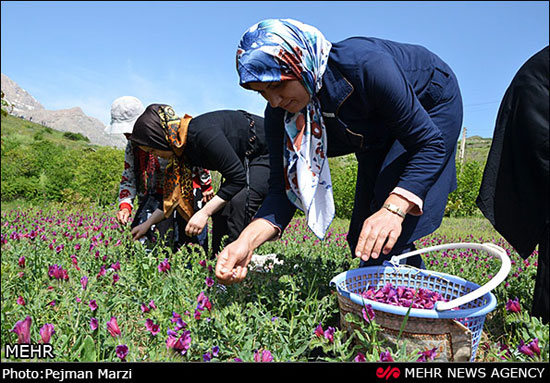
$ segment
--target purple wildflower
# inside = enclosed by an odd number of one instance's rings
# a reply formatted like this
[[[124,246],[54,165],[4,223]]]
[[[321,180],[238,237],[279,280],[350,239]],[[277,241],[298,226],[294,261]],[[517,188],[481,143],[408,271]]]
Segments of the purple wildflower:
[[[513,300],[511,300],[509,299],[505,307],[508,312],[517,313],[521,312],[521,306],[519,302],[519,300],[517,297]]]
[[[80,280],[81,284],[83,290],[86,290],[88,282],[88,278],[87,276],[83,276]]]
[[[96,310],[98,307],[96,300],[90,300],[88,305],[89,305],[90,308],[92,312]]]
[[[355,362],[366,362],[366,358],[364,354],[360,352],[359,351],[357,355],[354,359]]]
[[[383,362],[394,362],[394,361],[389,350],[384,351],[386,352],[381,352],[380,355],[380,361]]]
[[[271,352],[268,350],[263,350],[261,353],[257,350],[255,350],[254,357],[254,361],[257,362],[272,362],[273,360],[273,358]]]
[[[116,317],[113,316],[106,324],[108,332],[112,335],[110,336],[116,337],[120,335],[121,333],[117,322]]]
[[[27,316],[25,319],[17,322],[16,323],[14,327],[11,331],[16,333],[18,337],[18,344],[29,344],[30,342],[30,328],[32,321],[31,317]]]
[[[128,353],[128,349],[127,345],[123,344],[125,345],[118,345],[116,348],[116,354],[119,359],[121,359],[121,361],[125,361],[125,359]]]
[[[158,271],[161,272],[168,272],[170,269],[171,268],[170,263],[169,263],[167,258],[165,258],[158,266]]]
[[[55,333],[54,325],[52,324],[46,323],[40,330],[39,332],[43,343],[49,343],[52,335]]]

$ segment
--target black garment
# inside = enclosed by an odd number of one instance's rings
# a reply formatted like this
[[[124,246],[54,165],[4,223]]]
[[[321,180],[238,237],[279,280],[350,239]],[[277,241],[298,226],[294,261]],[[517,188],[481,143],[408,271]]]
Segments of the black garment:
[[[236,194],[226,206],[212,216],[213,227],[212,238],[212,253],[217,254],[226,243],[230,243],[236,240],[244,228],[246,227],[261,205],[268,191],[268,182],[270,171],[268,163],[269,158],[266,153],[260,160],[256,161],[250,166],[249,173],[249,181],[250,189],[244,188]],[[222,243],[222,238],[227,235],[227,242]]]
[[[549,47],[546,47],[529,59],[520,69],[513,79],[504,96],[498,114],[491,148],[489,153],[477,202],[479,208],[496,229],[518,252],[525,260],[539,243],[539,265],[533,303],[534,311],[540,313],[547,322],[549,310],[548,291],[548,238],[549,216],[548,204],[549,188],[549,90],[550,86]]]
[[[187,138],[187,143],[184,153],[192,166],[199,166],[206,169],[218,171],[222,174],[224,181],[216,194],[224,200],[229,201],[246,185],[246,178],[245,159],[248,154],[251,165],[260,162],[268,166],[269,162],[264,155],[268,153],[265,137],[263,118],[255,115],[249,115],[254,121],[253,133],[247,114],[241,111],[221,110],[200,115],[192,119],[189,124]]]
[[[161,239],[166,243],[174,250],[177,250],[182,243],[176,243],[175,238],[177,226],[174,216],[171,216],[156,224],[147,232],[144,238],[153,245]],[[131,229],[145,222],[152,214],[156,210],[162,207],[162,195],[150,193],[145,195],[138,197],[138,208],[135,214],[135,217],[131,224]],[[187,243],[193,242],[193,239],[186,237]]]

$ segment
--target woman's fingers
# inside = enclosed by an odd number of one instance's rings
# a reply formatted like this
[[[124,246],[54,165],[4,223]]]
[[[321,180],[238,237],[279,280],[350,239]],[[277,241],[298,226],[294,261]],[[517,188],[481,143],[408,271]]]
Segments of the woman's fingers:
[[[366,261],[370,258],[376,259],[382,254],[387,254],[390,252],[397,241],[401,232],[401,225],[402,219],[394,214],[382,210],[365,220],[357,244],[355,252],[356,256]]]

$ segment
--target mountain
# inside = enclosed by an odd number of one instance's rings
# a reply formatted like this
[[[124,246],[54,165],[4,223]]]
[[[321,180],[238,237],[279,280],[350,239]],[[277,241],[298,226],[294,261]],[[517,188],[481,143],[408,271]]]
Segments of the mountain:
[[[46,110],[35,98],[7,76],[1,73],[1,89],[4,94],[4,98],[11,106],[7,111],[13,115],[61,131],[67,131],[84,135],[94,144],[122,148],[126,147],[126,138],[122,135],[109,135],[104,132],[105,126],[100,120],[86,115],[79,106],[68,109],[56,110]]]

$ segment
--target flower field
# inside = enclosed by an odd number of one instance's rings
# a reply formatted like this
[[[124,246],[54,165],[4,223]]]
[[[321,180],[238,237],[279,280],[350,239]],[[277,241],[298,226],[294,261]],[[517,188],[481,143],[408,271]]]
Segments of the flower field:
[[[435,350],[418,350],[407,352],[394,345],[382,343],[376,335],[380,331],[374,313],[366,306],[361,317],[349,319],[365,327],[364,334],[354,333],[351,337],[339,328],[339,310],[335,291],[328,283],[339,273],[358,266],[358,260],[351,258],[346,240],[346,222],[336,222],[324,242],[318,241],[307,229],[302,219],[296,217],[280,241],[270,242],[259,249],[258,254],[277,254],[282,263],[269,264],[261,271],[251,271],[244,283],[224,288],[216,283],[213,271],[215,261],[207,258],[199,246],[193,246],[174,253],[160,244],[149,249],[139,242],[131,242],[128,229],[118,226],[111,207],[52,205],[40,207],[2,209],[1,225],[2,275],[1,343],[3,361],[14,360],[5,358],[4,346],[9,343],[51,343],[57,361],[194,361],[251,362],[344,361],[348,362],[409,361],[429,361],[435,358]],[[453,242],[492,242],[504,248],[512,259],[512,269],[506,281],[493,291],[498,301],[496,309],[487,316],[481,342],[476,357],[477,361],[548,361],[548,326],[529,316],[537,258],[536,250],[525,262],[497,233],[468,227],[468,219],[453,221],[430,236],[416,242],[418,248]],[[478,284],[486,283],[499,269],[500,263],[485,254],[457,250],[423,255],[428,269],[456,275]]]

